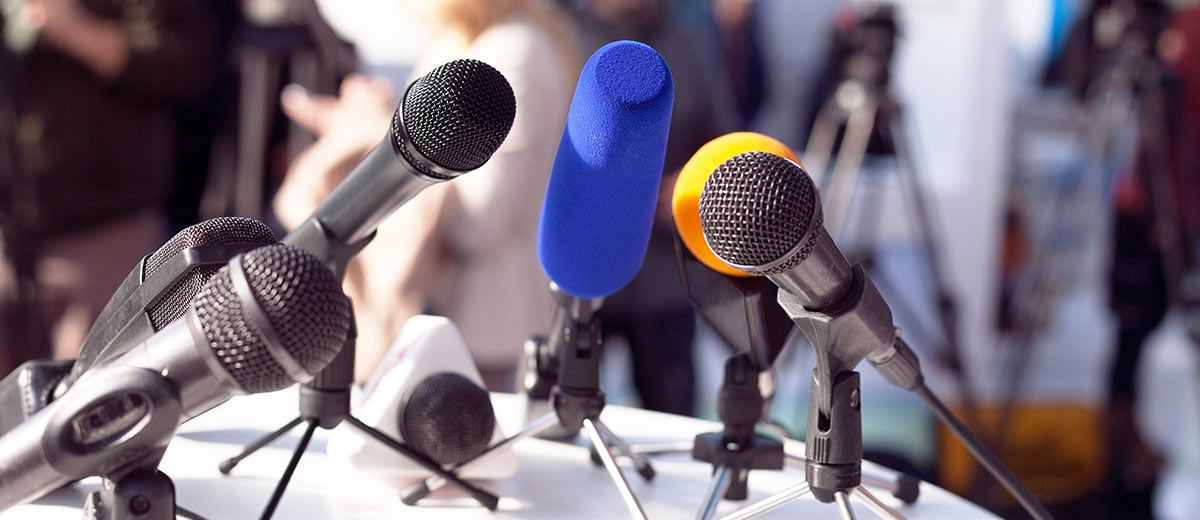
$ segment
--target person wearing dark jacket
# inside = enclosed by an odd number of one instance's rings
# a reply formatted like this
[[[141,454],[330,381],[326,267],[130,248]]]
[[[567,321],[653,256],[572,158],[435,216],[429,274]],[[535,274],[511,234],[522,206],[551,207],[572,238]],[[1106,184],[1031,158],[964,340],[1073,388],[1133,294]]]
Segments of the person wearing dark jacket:
[[[26,0],[2,16],[10,71],[6,77],[14,121],[10,132],[15,159],[3,174],[2,243],[8,260],[0,272],[0,312],[22,303],[37,309],[35,327],[45,327],[55,358],[73,357],[99,311],[134,264],[158,245],[163,233],[162,207],[172,179],[175,125],[173,111],[178,103],[204,95],[209,87],[217,60],[215,24],[204,0]],[[29,334],[0,334],[0,350],[24,349],[32,356]],[[20,279],[32,285],[34,290],[19,291]],[[29,35],[28,45],[19,45],[21,33]]]

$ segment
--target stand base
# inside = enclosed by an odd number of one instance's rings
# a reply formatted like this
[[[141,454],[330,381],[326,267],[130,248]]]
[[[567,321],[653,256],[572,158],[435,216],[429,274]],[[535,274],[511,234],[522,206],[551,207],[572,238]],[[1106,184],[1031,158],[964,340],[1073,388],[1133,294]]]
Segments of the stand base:
[[[872,494],[864,486],[858,486],[848,490],[838,490],[834,492],[834,501],[843,520],[853,520],[855,516],[850,504],[850,498],[856,498],[877,516],[886,520],[905,520],[904,516],[885,504]],[[721,520],[747,520],[763,514],[801,498],[811,492],[809,484],[804,482],[771,496],[734,513],[721,518]]]
[[[266,519],[271,518],[302,456],[306,450],[316,428],[331,429],[345,422],[422,466],[468,493],[488,510],[495,510],[498,505],[498,497],[463,481],[434,462],[414,451],[402,443],[366,424],[349,414],[349,390],[325,390],[303,386],[300,395],[300,405],[301,415],[275,431],[268,434],[246,447],[241,453],[220,463],[218,469],[226,475],[240,462],[255,452],[278,439],[303,422],[306,428],[268,502],[260,518]]]
[[[175,488],[169,477],[159,471],[150,469],[139,469],[127,474],[116,481],[104,479],[101,489],[89,494],[84,505],[83,518],[87,520],[172,520],[176,519]],[[185,510],[184,515],[190,515]]]
[[[625,441],[613,433],[595,415],[599,415],[598,411],[581,420],[582,429],[586,432],[592,445],[592,449],[610,475],[634,517],[645,519],[645,513],[633,492],[623,472],[617,464],[614,449],[634,461],[639,473],[647,481],[651,480],[655,474],[653,469],[643,455],[635,452]],[[552,411],[530,423],[519,432],[493,445],[475,458],[452,467],[449,473],[457,474],[482,464],[497,455],[511,449],[516,442],[534,436],[560,424],[560,417],[556,411]],[[414,505],[433,491],[447,483],[441,476],[434,475],[405,489],[401,494],[402,500],[405,504]]]
[[[720,432],[697,434],[691,454],[695,459],[713,464],[715,474],[722,468],[731,469],[731,478],[723,495],[727,500],[744,500],[747,496],[748,470],[782,470],[784,466],[784,452],[783,445],[780,441],[761,435],[755,435],[743,446],[726,441]]]

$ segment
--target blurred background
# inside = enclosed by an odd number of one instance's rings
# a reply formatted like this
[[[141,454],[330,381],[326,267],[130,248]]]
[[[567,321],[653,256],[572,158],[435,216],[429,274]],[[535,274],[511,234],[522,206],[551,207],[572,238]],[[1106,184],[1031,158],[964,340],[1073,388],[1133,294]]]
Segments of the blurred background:
[[[258,217],[281,234],[298,224],[382,135],[410,80],[457,56],[479,58],[504,72],[516,91],[518,116],[507,142],[481,172],[429,189],[393,217],[347,277],[360,328],[359,378],[363,380],[408,317],[423,311],[444,314],[458,322],[490,387],[510,391],[522,339],[549,325],[550,302],[532,250],[540,203],[579,68],[590,52],[617,38],[644,41],[665,56],[677,89],[662,187],[667,202],[676,172],[700,145],[729,131],[752,130],[777,138],[796,151],[821,188],[827,226],[848,256],[868,267],[940,395],[953,402],[1011,468],[1062,518],[1193,518],[1200,501],[1200,297],[1200,2],[1185,0],[899,0],[892,2],[757,0],[0,0],[0,247],[0,369],[5,374],[27,358],[73,358],[96,316],[133,265],[181,228],[217,215]],[[673,226],[664,202],[642,272],[603,307],[607,344],[603,386],[615,403],[712,418],[727,345],[694,313],[679,279]],[[867,458],[918,475],[1011,518],[1026,517],[915,398],[863,369],[863,419]],[[777,383],[771,417],[794,438],[803,438],[813,349],[796,336],[775,365]],[[507,299],[504,317],[479,306],[487,294]]]

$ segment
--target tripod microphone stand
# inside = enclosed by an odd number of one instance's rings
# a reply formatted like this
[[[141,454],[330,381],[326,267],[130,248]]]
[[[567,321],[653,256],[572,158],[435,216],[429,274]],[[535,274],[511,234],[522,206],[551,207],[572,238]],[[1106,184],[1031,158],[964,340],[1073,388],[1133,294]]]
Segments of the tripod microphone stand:
[[[272,516],[289,482],[317,427],[330,430],[344,422],[422,466],[447,482],[465,491],[488,510],[495,510],[498,504],[497,497],[462,480],[433,461],[390,436],[364,423],[350,413],[350,390],[354,380],[356,329],[352,326],[345,345],[334,360],[311,381],[301,385],[299,396],[299,415],[295,419],[247,446],[239,454],[220,463],[218,467],[223,474],[229,474],[238,463],[258,450],[276,440],[302,423],[306,425],[300,441],[265,507],[261,518],[266,519]],[[323,258],[333,259],[330,263],[339,277],[344,277],[347,262],[374,238],[374,233],[354,244],[344,245],[337,241],[324,238],[326,233],[317,223],[310,227],[302,227],[283,239],[285,243],[305,248]]]
[[[552,283],[551,292],[558,306],[548,342],[538,342],[539,349],[534,362],[538,367],[526,376],[534,381],[526,381],[526,387],[545,386],[550,381],[557,381],[550,394],[553,410],[532,421],[516,434],[498,442],[474,458],[450,468],[450,474],[458,474],[477,466],[508,449],[518,441],[540,434],[557,425],[570,431],[584,430],[634,518],[645,519],[646,514],[623,472],[616,462],[617,451],[634,461],[638,473],[647,481],[654,479],[654,470],[644,456],[634,452],[624,440],[612,432],[599,418],[605,404],[605,395],[599,386],[599,372],[602,337],[600,323],[596,313],[603,299],[581,299],[568,295]],[[443,475],[433,475],[403,491],[402,498],[406,504],[414,504],[445,483]]]

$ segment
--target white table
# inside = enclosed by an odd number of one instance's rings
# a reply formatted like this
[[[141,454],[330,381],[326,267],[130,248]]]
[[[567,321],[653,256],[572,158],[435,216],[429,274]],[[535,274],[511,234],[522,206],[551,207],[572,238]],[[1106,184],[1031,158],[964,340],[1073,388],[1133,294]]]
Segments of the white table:
[[[502,496],[498,510],[491,513],[449,486],[414,507],[403,505],[393,488],[362,474],[323,453],[328,431],[318,429],[276,512],[278,519],[364,519],[371,518],[496,519],[629,518],[624,503],[605,470],[592,465],[586,447],[536,439],[524,440],[513,447],[521,464],[514,477],[482,483],[482,487]],[[241,447],[297,416],[295,389],[275,393],[238,397],[184,425],[168,450],[160,468],[174,480],[178,504],[213,520],[257,518],[287,463],[302,428],[246,459],[228,477],[218,473],[217,462],[237,453]],[[680,454],[652,458],[657,477],[645,483],[630,467],[626,474],[651,519],[694,518],[710,480],[711,467]],[[717,423],[610,405],[602,417],[611,430],[632,442],[658,442],[690,440],[696,433],[719,430]],[[909,519],[995,519],[994,515],[939,488],[923,483],[918,504],[907,506],[880,489],[872,492]],[[40,500],[0,513],[0,520],[78,519],[85,496],[98,487],[99,479],[89,479],[50,494]],[[721,516],[803,481],[803,470],[792,468],[781,471],[752,471],[749,478],[750,500],[742,502],[723,501],[718,512]],[[760,518],[839,519],[835,505],[819,503],[809,495]],[[507,434],[522,427],[521,400],[515,395],[493,394],[498,420]],[[865,462],[864,470],[881,475],[895,474],[879,466]],[[856,502],[854,508],[860,520],[876,517]],[[789,452],[802,445],[789,443]]]

